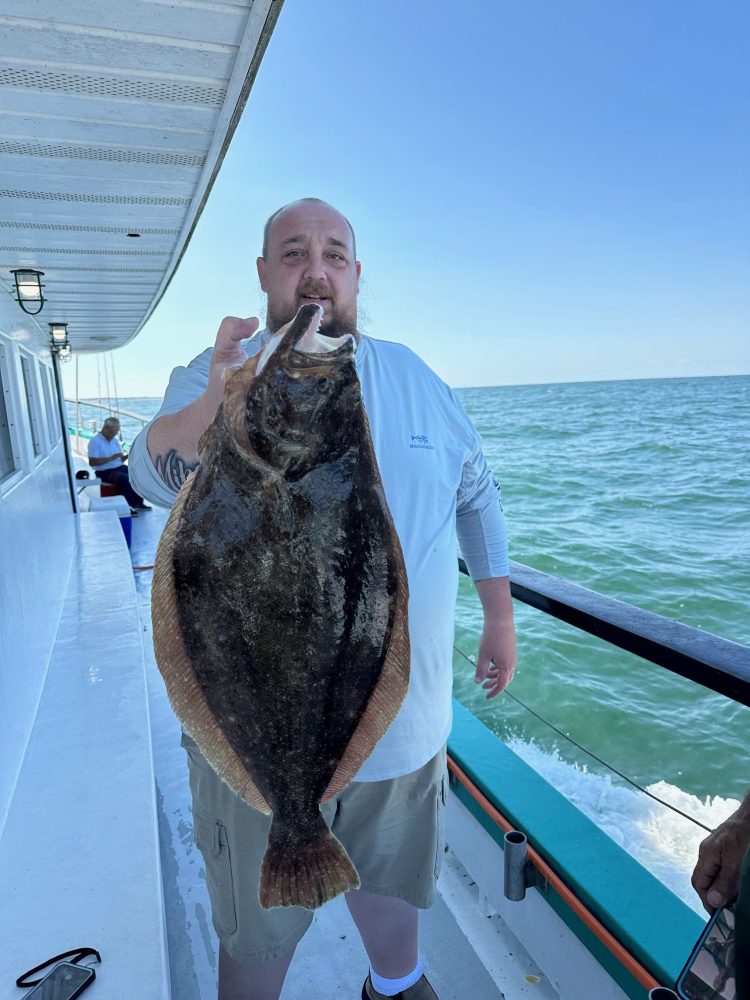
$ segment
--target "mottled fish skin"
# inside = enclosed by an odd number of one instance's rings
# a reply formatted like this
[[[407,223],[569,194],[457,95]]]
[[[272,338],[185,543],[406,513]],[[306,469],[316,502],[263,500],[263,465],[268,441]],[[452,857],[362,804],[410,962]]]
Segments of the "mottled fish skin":
[[[201,462],[182,508],[172,554],[174,587],[184,648],[213,719],[274,814],[261,883],[262,904],[315,906],[359,881],[342,847],[326,830],[318,809],[347,750],[357,758],[355,732],[362,737],[365,756],[373,749],[360,723],[387,664],[394,661],[392,645],[398,646],[397,679],[387,711],[391,721],[406,690],[408,661],[405,621],[406,578],[402,555],[378,473],[350,341],[327,353],[306,354],[293,349],[316,316],[317,306],[303,306],[260,373],[242,382],[242,397],[229,385],[222,410],[200,444]]]

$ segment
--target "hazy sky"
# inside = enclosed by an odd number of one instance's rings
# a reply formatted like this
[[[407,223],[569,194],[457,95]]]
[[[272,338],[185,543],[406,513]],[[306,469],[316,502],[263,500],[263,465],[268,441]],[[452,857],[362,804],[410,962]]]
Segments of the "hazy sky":
[[[170,371],[210,345],[223,315],[264,315],[255,266],[264,221],[278,206],[301,196],[321,196],[340,208],[354,224],[363,272],[361,329],[374,336],[406,342],[453,386],[669,376],[748,373],[750,362],[750,7],[745,0],[527,0],[465,0],[460,5],[446,0],[286,0],[241,122],[196,233],[166,296],[136,341],[114,354],[119,395],[162,395]],[[81,396],[98,396],[96,356],[80,357]],[[73,364],[65,367],[68,394],[72,393]]]

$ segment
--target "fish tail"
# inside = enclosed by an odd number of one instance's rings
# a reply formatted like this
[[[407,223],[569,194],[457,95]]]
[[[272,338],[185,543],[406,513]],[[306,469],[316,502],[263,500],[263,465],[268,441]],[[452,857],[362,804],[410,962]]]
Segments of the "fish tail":
[[[359,876],[345,849],[327,827],[320,813],[316,809],[315,818],[310,817],[313,829],[302,845],[290,837],[288,826],[274,817],[269,834],[267,847],[261,866],[259,896],[261,906],[266,909],[277,906],[298,906],[314,909],[343,892],[360,887]]]

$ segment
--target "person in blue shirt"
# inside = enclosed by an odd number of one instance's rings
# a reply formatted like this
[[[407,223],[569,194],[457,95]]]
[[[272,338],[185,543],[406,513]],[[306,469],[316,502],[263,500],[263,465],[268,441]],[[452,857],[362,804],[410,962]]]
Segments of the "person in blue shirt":
[[[88,446],[88,459],[97,477],[107,484],[115,486],[125,498],[131,510],[131,514],[135,515],[140,511],[151,510],[150,506],[146,505],[142,497],[131,486],[128,467],[124,464],[127,458],[118,437],[120,430],[120,421],[114,417],[109,417],[104,421],[101,431],[90,440]]]

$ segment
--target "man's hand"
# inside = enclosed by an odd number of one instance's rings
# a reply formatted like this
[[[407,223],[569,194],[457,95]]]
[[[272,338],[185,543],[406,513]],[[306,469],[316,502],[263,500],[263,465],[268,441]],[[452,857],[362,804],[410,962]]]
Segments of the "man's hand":
[[[218,330],[211,361],[208,386],[205,395],[212,405],[214,414],[223,398],[225,377],[227,370],[245,363],[248,358],[239,343],[243,340],[250,338],[259,328],[259,320],[255,317],[244,319],[230,316],[223,319]]]
[[[479,644],[475,677],[477,683],[483,682],[482,686],[487,692],[486,698],[493,698],[502,692],[512,680],[517,660],[515,636],[512,622],[486,621]]]
[[[147,446],[156,470],[167,486],[177,492],[198,463],[197,445],[201,436],[212,421],[223,399],[225,378],[228,369],[244,364],[247,359],[240,341],[250,337],[258,330],[259,320],[254,317],[249,318],[225,317],[219,327],[212,356],[207,389],[184,409],[155,420],[148,433]]]
[[[750,845],[750,794],[737,811],[720,825],[700,844],[698,860],[693,873],[691,881],[705,908],[710,913],[734,900],[739,889],[741,866],[744,855]]]
[[[475,581],[484,612],[484,626],[479,645],[475,677],[475,681],[482,684],[488,699],[496,696],[504,690],[513,678],[517,659],[511,595],[508,577]]]

